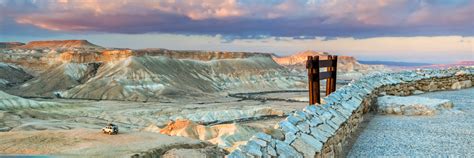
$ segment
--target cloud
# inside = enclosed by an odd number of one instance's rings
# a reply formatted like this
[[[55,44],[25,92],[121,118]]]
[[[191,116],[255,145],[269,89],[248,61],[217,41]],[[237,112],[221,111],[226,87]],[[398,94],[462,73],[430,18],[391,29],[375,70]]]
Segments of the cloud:
[[[0,20],[9,19],[16,22],[16,25],[28,25],[47,30],[59,32],[100,32],[133,34],[148,33],[161,33],[215,35],[220,34],[230,37],[274,36],[289,37],[307,37],[316,36],[339,37],[353,37],[360,38],[384,36],[419,36],[454,35],[469,36],[474,34],[474,1],[464,0],[449,1],[439,0],[185,0],[52,0],[38,1],[32,0],[0,0],[0,7],[3,16]],[[8,25],[9,29],[15,29],[13,25]]]

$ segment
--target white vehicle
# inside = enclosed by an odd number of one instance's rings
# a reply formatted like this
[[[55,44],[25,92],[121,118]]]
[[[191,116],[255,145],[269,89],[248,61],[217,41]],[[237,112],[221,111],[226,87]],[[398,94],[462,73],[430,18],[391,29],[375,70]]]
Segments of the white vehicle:
[[[118,126],[111,123],[109,123],[106,127],[102,128],[103,133],[106,134],[112,135],[117,134],[118,134],[119,130],[118,131]]]

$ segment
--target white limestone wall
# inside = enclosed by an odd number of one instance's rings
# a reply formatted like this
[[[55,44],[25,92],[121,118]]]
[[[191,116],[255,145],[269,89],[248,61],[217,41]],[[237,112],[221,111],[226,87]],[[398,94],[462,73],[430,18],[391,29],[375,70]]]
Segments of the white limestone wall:
[[[363,114],[369,110],[380,93],[390,93],[398,95],[409,95],[420,90],[429,91],[455,89],[459,88],[458,84],[462,82],[474,82],[474,67],[467,67],[463,68],[455,68],[444,70],[426,70],[406,71],[394,73],[381,73],[371,74],[338,89],[330,95],[324,98],[324,104],[317,106],[308,106],[301,110],[295,112],[279,123],[274,127],[283,133],[284,138],[276,138],[264,133],[258,133],[251,138],[245,145],[242,145],[228,155],[229,158],[252,157],[340,157],[346,138],[350,136],[356,129],[358,125],[363,119]]]

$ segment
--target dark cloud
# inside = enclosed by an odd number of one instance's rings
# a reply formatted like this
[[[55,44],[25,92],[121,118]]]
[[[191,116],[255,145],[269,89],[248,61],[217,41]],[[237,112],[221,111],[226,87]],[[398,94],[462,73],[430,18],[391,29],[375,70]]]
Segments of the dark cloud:
[[[359,38],[385,36],[420,36],[455,35],[469,36],[474,35],[474,2],[462,0],[451,1],[429,0],[384,0],[380,1],[360,0],[333,1],[329,0],[310,0],[306,1],[298,0],[248,1],[226,0],[196,0],[169,2],[162,1],[142,0],[129,1],[125,0],[66,0],[56,1],[0,0],[1,15],[0,24],[2,34],[14,34],[24,32],[59,33],[82,32],[99,32],[132,34],[153,33],[223,35],[225,40],[231,40],[237,38],[258,38],[271,36],[290,37],[297,39],[310,39],[316,36],[335,37],[354,37]]]

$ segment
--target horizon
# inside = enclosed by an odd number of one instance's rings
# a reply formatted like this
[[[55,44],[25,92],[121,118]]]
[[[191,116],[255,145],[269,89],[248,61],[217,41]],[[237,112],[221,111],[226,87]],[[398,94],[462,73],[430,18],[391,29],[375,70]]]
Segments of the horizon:
[[[466,0],[446,1],[442,0],[428,1],[384,1],[370,2],[362,0],[356,1],[277,0],[257,1],[237,0],[215,1],[194,0],[190,1],[158,1],[144,0],[132,1],[122,0],[118,1],[76,0],[41,1],[31,0],[0,0],[0,7],[3,16],[0,17],[1,42],[24,42],[46,40],[85,39],[92,43],[106,47],[139,49],[146,48],[159,48],[179,50],[231,51],[272,53],[282,56],[287,56],[300,51],[310,50],[328,52],[339,55],[355,56],[358,60],[372,61],[419,62],[424,63],[443,64],[474,60],[474,25],[471,21],[474,17],[474,2]]]

